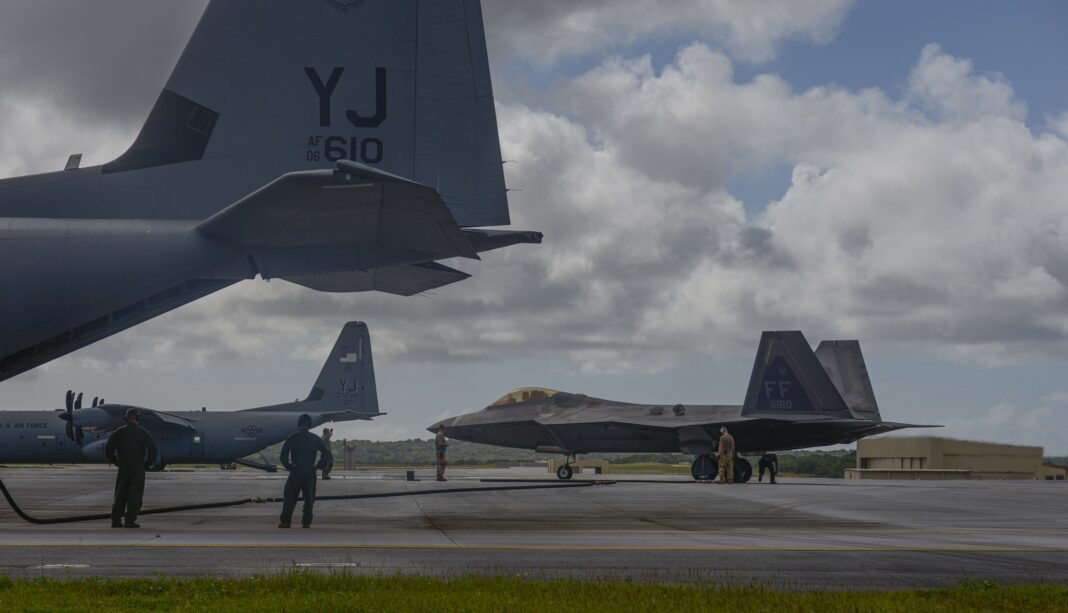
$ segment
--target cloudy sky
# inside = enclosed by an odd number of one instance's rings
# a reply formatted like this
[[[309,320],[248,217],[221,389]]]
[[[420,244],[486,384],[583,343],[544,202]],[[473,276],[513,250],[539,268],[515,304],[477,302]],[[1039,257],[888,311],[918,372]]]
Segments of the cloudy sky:
[[[459,263],[474,279],[415,298],[322,295],[282,283],[245,283],[0,385],[0,407],[57,409],[68,386],[126,403],[165,409],[240,409],[305,396],[343,322],[358,318],[372,325],[383,419],[338,429],[343,436],[389,439],[423,436],[423,427],[444,416],[479,408],[515,386],[538,385],[633,401],[741,403],[761,329],[802,329],[813,344],[824,338],[861,338],[884,419],[947,425],[946,435],[1045,445],[1050,453],[1068,453],[1068,86],[1061,63],[1068,54],[1068,4],[1055,0],[1009,3],[988,1],[714,0],[484,0],[502,141],[507,167],[515,228],[544,230],[546,244],[491,253],[482,263]],[[107,162],[131,143],[204,7],[204,0],[8,0],[0,6],[0,177],[56,170],[73,151],[86,153],[86,165]]]

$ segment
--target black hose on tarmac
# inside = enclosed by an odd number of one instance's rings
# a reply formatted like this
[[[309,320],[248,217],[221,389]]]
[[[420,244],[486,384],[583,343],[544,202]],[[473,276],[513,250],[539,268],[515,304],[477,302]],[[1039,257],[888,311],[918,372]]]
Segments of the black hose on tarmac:
[[[597,481],[587,481],[546,485],[481,487],[395,492],[387,493],[325,496],[316,496],[316,501],[329,501],[352,500],[467,493],[530,490],[579,488],[610,484],[613,482]],[[15,501],[1,478],[0,480],[0,492],[17,515],[26,522],[38,525],[47,525],[110,520],[110,513],[62,517],[42,518],[34,517],[24,512]],[[140,511],[140,515],[151,515],[240,506],[248,504],[267,504],[284,502],[282,497],[272,497],[264,498],[253,497],[229,501],[184,505]]]

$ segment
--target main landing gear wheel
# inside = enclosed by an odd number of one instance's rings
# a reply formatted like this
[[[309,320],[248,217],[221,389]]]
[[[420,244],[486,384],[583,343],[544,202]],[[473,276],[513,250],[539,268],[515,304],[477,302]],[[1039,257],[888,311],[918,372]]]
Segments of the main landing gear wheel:
[[[560,480],[570,480],[573,475],[573,470],[569,464],[564,464],[559,467],[556,472],[557,475]]]
[[[741,457],[736,457],[734,464],[734,482],[743,484],[748,482],[752,476],[752,467],[749,461]]]
[[[691,468],[692,477],[696,480],[711,480],[715,479],[718,472],[718,465],[716,459],[712,456],[707,454],[698,456],[693,462]]]

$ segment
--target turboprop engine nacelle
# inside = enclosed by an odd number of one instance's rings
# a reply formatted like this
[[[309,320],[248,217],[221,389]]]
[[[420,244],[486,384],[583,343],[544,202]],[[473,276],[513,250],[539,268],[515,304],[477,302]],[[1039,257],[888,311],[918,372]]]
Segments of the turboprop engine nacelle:
[[[98,407],[93,407],[75,410],[73,413],[73,422],[74,426],[84,428],[106,430],[116,428],[124,423],[123,419]]]
[[[82,451],[83,457],[87,460],[97,462],[101,462],[106,461],[105,451],[107,443],[107,440],[100,440],[83,446]]]

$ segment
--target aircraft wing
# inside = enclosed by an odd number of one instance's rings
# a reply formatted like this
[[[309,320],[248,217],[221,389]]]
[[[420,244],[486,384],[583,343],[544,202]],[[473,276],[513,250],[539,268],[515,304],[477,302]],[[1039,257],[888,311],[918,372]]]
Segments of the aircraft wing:
[[[861,420],[845,420],[816,415],[796,415],[789,418],[739,416],[736,406],[730,415],[730,407],[724,407],[722,412],[716,410],[690,415],[675,415],[623,414],[616,408],[615,415],[566,413],[540,416],[532,421],[541,427],[553,445],[563,449],[586,451],[590,449],[628,451],[644,449],[654,441],[677,443],[686,453],[707,453],[714,449],[714,440],[721,425],[727,426],[735,436],[739,451],[780,450],[849,443],[864,437],[915,427],[940,427]]]
[[[121,405],[102,405],[95,407],[74,410],[74,422],[76,426],[92,428],[100,430],[113,430],[125,424],[124,415],[129,408],[137,408],[140,424],[152,434],[165,431],[184,430],[193,430],[194,426],[189,420],[164,412],[141,408]]]
[[[186,419],[162,412],[158,411],[144,409],[139,411],[139,423],[151,432],[155,429],[170,429],[193,430],[194,426]]]
[[[212,238],[259,249],[283,249],[338,244],[379,245],[425,253],[432,259],[459,257],[478,259],[477,253],[437,191],[430,187],[353,162],[339,161],[335,171],[309,171],[289,173],[207,219],[198,228],[201,233]]]
[[[739,417],[739,407],[731,406],[704,407],[701,411],[688,410],[684,405],[676,405],[681,414],[675,414],[676,407],[669,405],[658,407],[654,410],[647,406],[635,405],[631,407],[610,406],[604,409],[584,409],[580,411],[565,411],[540,415],[534,421],[546,428],[577,425],[602,425],[614,427],[632,427],[668,430],[699,426],[718,426],[724,423],[739,423],[753,421],[757,418]]]

